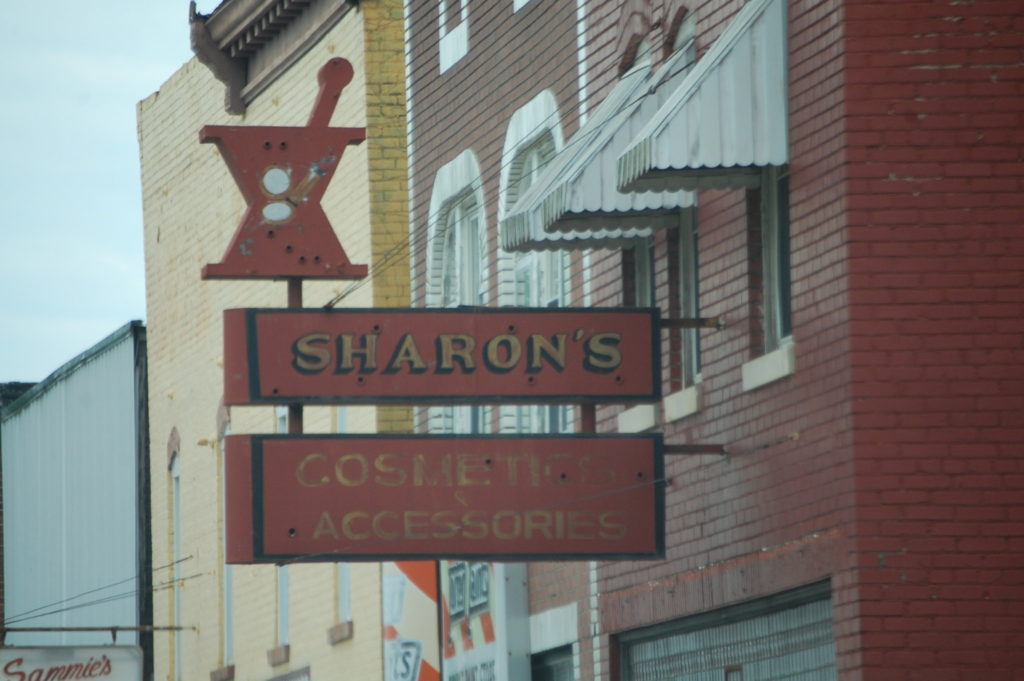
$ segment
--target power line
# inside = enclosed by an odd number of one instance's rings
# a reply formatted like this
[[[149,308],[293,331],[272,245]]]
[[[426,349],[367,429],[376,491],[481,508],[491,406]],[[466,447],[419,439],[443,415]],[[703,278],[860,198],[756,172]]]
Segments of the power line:
[[[141,575],[136,575],[79,593],[61,600],[41,605],[29,610],[5,617],[5,622],[21,621],[64,611],[58,610],[38,615],[31,615],[43,609],[52,608],[76,600],[85,596],[100,592],[139,579]],[[167,569],[192,558],[190,555],[164,565],[151,569],[152,574]],[[133,591],[128,594],[136,594],[138,591]]]

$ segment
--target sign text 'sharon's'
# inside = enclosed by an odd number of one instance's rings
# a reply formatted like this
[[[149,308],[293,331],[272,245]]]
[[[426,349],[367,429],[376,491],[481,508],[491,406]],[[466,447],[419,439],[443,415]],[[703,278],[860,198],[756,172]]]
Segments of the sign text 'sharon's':
[[[504,333],[478,340],[474,335],[457,333],[440,333],[428,340],[429,345],[423,348],[412,333],[402,334],[393,344],[393,348],[381,347],[380,334],[327,333],[315,332],[300,336],[291,346],[291,365],[297,371],[304,374],[317,374],[326,370],[339,374],[355,371],[362,374],[380,372],[393,374],[398,372],[448,374],[457,372],[467,374],[479,370],[504,374],[518,369],[528,373],[536,373],[546,370],[564,372],[570,359],[569,333],[557,333],[550,337],[535,332],[524,338],[512,333]],[[617,369],[622,363],[621,345],[622,333],[609,331],[594,333],[588,336],[581,329],[572,336],[581,342],[576,354],[583,370],[596,373],[608,373]]]
[[[553,403],[654,401],[660,397],[660,352],[656,310],[635,308],[603,309],[461,308],[453,309],[290,310],[242,309],[225,311],[225,401],[226,405],[294,403],[448,403],[542,402]]]

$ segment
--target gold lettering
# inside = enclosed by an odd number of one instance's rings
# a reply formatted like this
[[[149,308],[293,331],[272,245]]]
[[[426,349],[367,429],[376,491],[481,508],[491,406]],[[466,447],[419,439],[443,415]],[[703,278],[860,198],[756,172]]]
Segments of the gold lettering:
[[[558,474],[553,470],[552,461],[563,460],[570,457],[564,453],[555,453],[550,455],[544,465],[544,477],[548,482],[565,483],[571,482],[568,475]]]
[[[440,511],[435,513],[431,517],[431,523],[435,526],[439,526],[445,529],[439,531],[435,530],[432,534],[433,538],[444,539],[451,538],[457,534],[460,528],[453,511]]]
[[[568,511],[568,539],[589,539],[594,538],[594,531],[595,521],[588,517],[587,512],[581,511]]]
[[[387,531],[382,527],[382,518],[389,517],[397,521],[398,517],[397,513],[392,511],[381,511],[373,516],[372,523],[372,528],[375,535],[383,539],[389,540],[398,539],[400,535],[398,531]]]
[[[506,373],[516,366],[522,355],[522,346],[520,340],[512,334],[500,334],[488,340],[484,347],[485,362],[490,370],[500,373]],[[500,350],[502,346],[506,347],[504,354]]]
[[[429,513],[425,511],[404,511],[404,538],[409,539],[422,539],[427,538],[426,528],[422,526],[429,520]],[[424,531],[416,531],[421,528]]]
[[[374,461],[374,467],[380,474],[375,476],[374,481],[379,485],[394,487],[404,485],[407,479],[407,472],[403,469],[399,467],[389,466],[388,461],[394,460],[401,461],[400,457],[396,454],[390,453],[384,453],[377,456]],[[390,473],[393,477],[384,477]]]
[[[339,538],[337,531],[331,518],[329,513],[325,511],[322,514],[317,524],[313,534],[313,539],[317,539],[322,535],[327,534],[335,539]]]
[[[465,334],[440,334],[437,339],[438,355],[438,364],[436,369],[437,373],[453,373],[456,358],[462,367],[463,373],[472,373],[475,369],[475,362],[472,356],[476,342],[472,336]]]
[[[335,476],[339,483],[344,486],[358,486],[364,484],[367,480],[369,476],[369,465],[365,456],[361,454],[354,454],[346,454],[338,458],[335,463]],[[351,478],[346,476],[345,467],[350,461],[355,463],[358,468],[357,477]]]
[[[606,539],[620,539],[626,536],[627,529],[622,512],[616,511],[607,511],[599,515],[598,521],[601,528],[599,532],[600,537]]]
[[[485,476],[490,471],[490,463],[483,456],[478,454],[461,453],[456,456],[456,476],[457,484],[461,486],[466,486],[481,485],[486,486],[491,484],[491,480]],[[484,473],[484,477],[479,476]]]
[[[352,529],[351,524],[356,518],[369,519],[369,514],[361,511],[352,511],[345,514],[342,521],[342,530],[345,537],[354,540],[362,540],[366,539],[370,536],[368,532],[357,533]]]
[[[518,484],[519,474],[519,462],[526,458],[526,454],[512,453],[499,453],[497,456],[505,461],[507,465],[507,474],[508,484],[514,486]]]
[[[481,539],[486,538],[488,531],[488,527],[485,521],[481,518],[484,514],[480,511],[470,511],[462,515],[462,537],[468,539]],[[475,532],[471,532],[475,527]]]
[[[319,344],[330,342],[330,335],[326,333],[309,333],[296,340],[292,347],[293,360],[292,365],[297,371],[307,374],[318,373],[327,367],[330,361],[330,349]]]
[[[595,334],[585,341],[585,348],[584,368],[589,371],[600,373],[609,373],[619,367],[622,361],[622,356],[618,346],[621,341],[621,334],[617,333],[608,332]]]
[[[409,363],[409,371],[412,373],[420,373],[427,370],[426,364],[423,360],[420,352],[411,333],[406,333],[401,338],[385,370],[386,373],[396,373],[401,370],[401,363]]]
[[[530,334],[527,344],[528,355],[527,372],[538,372],[542,370],[542,359],[544,356],[559,373],[565,369],[566,359],[566,342],[567,334],[562,333],[554,335],[551,340],[540,334]]]
[[[536,532],[547,539],[557,538],[552,536],[552,525],[553,519],[550,512],[538,510],[527,511],[524,515],[524,539],[531,539]]]
[[[376,357],[376,342],[379,334],[366,334],[362,336],[361,346],[357,348],[354,344],[355,334],[339,334],[336,340],[338,357],[335,373],[346,373],[354,369],[354,359],[357,355],[361,360],[361,373],[368,373],[377,370]]]
[[[311,461],[322,461],[326,462],[326,457],[322,454],[316,453],[312,453],[303,458],[296,470],[296,476],[299,483],[306,487],[318,487],[329,483],[330,479],[326,474],[315,481],[310,481],[305,477],[306,467]]]
[[[515,539],[520,535],[522,519],[517,512],[511,510],[497,511],[493,516],[492,525],[492,531],[495,537],[499,539]],[[512,519],[512,527],[510,531],[506,531],[501,528],[501,521],[506,518]]]
[[[430,471],[426,455],[416,453],[413,457],[413,485],[418,486],[426,485],[435,486],[442,485],[452,486],[452,469],[451,454],[446,454],[441,457],[436,468]]]
[[[612,483],[615,479],[615,472],[612,467],[608,455],[598,454],[585,454],[580,459],[579,466],[583,473],[582,480],[583,484],[588,484],[599,485]]]

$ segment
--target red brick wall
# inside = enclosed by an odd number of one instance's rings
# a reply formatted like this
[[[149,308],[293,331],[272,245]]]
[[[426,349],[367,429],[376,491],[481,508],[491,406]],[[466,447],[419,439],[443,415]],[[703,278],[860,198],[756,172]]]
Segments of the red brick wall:
[[[410,45],[411,55],[412,141],[413,186],[412,205],[416,238],[412,253],[419,277],[415,283],[414,300],[422,305],[424,262],[428,216],[434,177],[438,169],[466,149],[472,149],[480,165],[484,186],[485,216],[490,232],[489,249],[493,274],[498,250],[497,233],[497,209],[503,144],[510,115],[544,89],[551,89],[558,103],[563,131],[567,138],[576,130],[578,117],[575,10],[571,3],[530,2],[522,11],[513,14],[510,2],[469,2],[469,52],[445,73],[439,73],[437,2],[412,2]]]
[[[1022,679],[1024,640],[1024,382],[1024,119],[1024,2],[869,2],[865,0],[788,0],[788,31],[793,320],[797,373],[756,390],[742,391],[741,365],[759,354],[755,257],[747,207],[752,197],[742,191],[702,191],[698,216],[702,315],[725,317],[726,329],[702,332],[703,406],[698,414],[660,426],[669,442],[721,443],[730,456],[676,456],[667,461],[667,561],[600,563],[599,570],[602,678],[617,678],[609,663],[614,634],[830,578],[840,678],[864,680]],[[509,3],[471,3],[470,55],[445,75],[436,74],[436,17],[432,3],[416,3],[413,18],[414,216],[422,234],[435,170],[468,146],[474,149],[483,169],[488,223],[494,230],[501,145],[509,115],[546,85],[556,93],[567,139],[576,129],[575,18],[572,3],[533,2],[515,16]],[[616,81],[627,30],[644,27],[653,45],[663,45],[680,4],[677,0],[595,1],[588,3],[586,105],[592,111]],[[584,565],[536,564],[530,567],[531,612],[577,602],[582,656],[590,655]],[[594,306],[623,304],[621,252],[594,251],[589,274]],[[696,2],[698,52],[703,54],[743,4],[739,0]],[[668,315],[668,238],[657,237],[659,304]],[[598,410],[599,430],[614,430],[617,407]],[[574,305],[583,298],[582,279],[578,279]]]
[[[755,391],[741,391],[741,365],[760,353],[750,331],[756,325],[747,214],[748,195],[743,191],[702,191],[698,216],[702,315],[725,317],[726,329],[702,332],[703,407],[697,415],[662,425],[667,441],[726,444],[731,456],[674,456],[667,462],[667,561],[602,564],[602,618],[609,631],[620,631],[727,605],[835,575],[839,584],[847,565],[846,534],[853,517],[851,423],[848,403],[849,382],[842,200],[842,154],[819,154],[819,150],[840,150],[843,144],[842,109],[839,87],[841,33],[829,14],[837,2],[809,6],[792,2],[789,35],[794,319],[798,372],[793,376]],[[705,52],[743,3],[704,2],[696,6],[698,53]],[[659,235],[657,272],[662,312],[678,316],[668,303],[665,235]]]
[[[857,530],[864,679],[1020,679],[1024,665],[1024,305],[1024,2],[876,2],[848,1],[846,9],[846,88],[850,147],[848,197],[855,464],[859,508]]]

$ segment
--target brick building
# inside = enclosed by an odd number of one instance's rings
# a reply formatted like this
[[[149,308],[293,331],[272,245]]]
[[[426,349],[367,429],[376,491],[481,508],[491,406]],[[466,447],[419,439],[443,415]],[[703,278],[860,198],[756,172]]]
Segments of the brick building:
[[[666,465],[667,556],[654,562],[532,563],[528,569],[530,651],[537,679],[1015,679],[1024,667],[1024,516],[1023,233],[1024,29],[1020,2],[735,1],[442,0],[407,4],[413,305],[657,306],[665,318],[714,318],[722,325],[662,331],[664,398],[659,404],[597,409],[599,432],[662,431],[668,444],[723,444],[726,454],[671,455]],[[575,408],[426,408],[415,413],[421,431],[567,432],[582,425]]]

